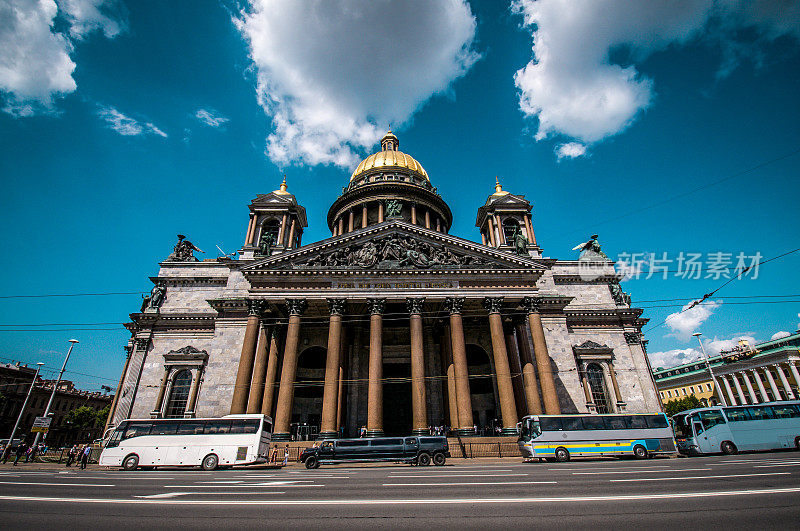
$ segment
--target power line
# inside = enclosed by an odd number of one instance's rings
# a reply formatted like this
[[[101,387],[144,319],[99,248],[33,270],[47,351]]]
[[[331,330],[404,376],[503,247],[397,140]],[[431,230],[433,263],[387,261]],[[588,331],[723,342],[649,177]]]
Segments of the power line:
[[[29,298],[38,298],[61,297],[72,297],[95,296],[113,296],[124,295],[147,294],[143,291],[136,291],[132,292],[112,292],[90,293],[80,293],[58,294],[30,294],[4,295],[0,296],[0,299]]]

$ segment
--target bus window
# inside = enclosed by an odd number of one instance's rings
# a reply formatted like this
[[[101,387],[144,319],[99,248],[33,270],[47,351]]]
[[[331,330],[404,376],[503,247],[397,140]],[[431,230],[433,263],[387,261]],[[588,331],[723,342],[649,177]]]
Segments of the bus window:
[[[205,425],[204,434],[226,434],[230,432],[231,424],[231,420],[211,420],[206,421]]]
[[[773,405],[772,408],[775,414],[775,418],[787,418],[800,417],[800,408],[795,405]]]
[[[130,423],[127,427],[122,437],[122,440],[128,439],[134,437],[147,435],[150,433],[152,425],[151,423]]]
[[[177,433],[178,426],[178,422],[155,422],[151,431],[150,435],[173,435]]]
[[[695,421],[692,424],[694,429],[695,435],[698,436],[703,433],[704,429],[703,430],[703,425],[701,422]]]
[[[562,431],[562,426],[561,419],[557,417],[540,417],[539,420],[540,427],[542,431]]]
[[[709,429],[718,424],[722,424],[726,423],[725,419],[723,415],[720,410],[709,410],[707,411],[700,411],[699,415],[702,421],[703,426],[707,429]]]
[[[664,428],[669,425],[667,420],[664,416],[660,415],[646,415],[646,421],[649,428]]]
[[[600,416],[585,416],[582,417],[584,429],[591,430],[599,430],[606,429],[604,418]]]
[[[637,415],[629,416],[630,420],[630,429],[642,429],[647,428],[647,422],[645,416]]]
[[[618,430],[622,429],[626,429],[629,424],[626,417],[620,416],[615,416],[611,417],[606,417],[606,421],[607,429]]]
[[[259,423],[258,419],[237,419],[232,421],[230,433],[240,433],[249,434],[256,433],[258,429]]]
[[[687,438],[692,437],[691,430],[689,423],[689,415],[681,415],[673,417],[673,430],[675,434],[676,438],[683,439]]]
[[[567,431],[572,430],[581,430],[585,428],[582,422],[580,417],[562,417],[562,426],[563,430]]]
[[[189,435],[202,434],[204,429],[204,425],[202,421],[184,421],[179,424],[177,432],[178,435]]]
[[[752,420],[769,420],[777,418],[775,414],[770,406],[758,406],[754,407],[750,407],[749,410]]]
[[[729,422],[739,422],[752,420],[748,411],[749,408],[743,407],[730,407],[725,409],[725,415]]]
[[[124,432],[124,427],[121,426],[116,429],[111,436],[106,446],[107,447],[114,447],[118,446]]]

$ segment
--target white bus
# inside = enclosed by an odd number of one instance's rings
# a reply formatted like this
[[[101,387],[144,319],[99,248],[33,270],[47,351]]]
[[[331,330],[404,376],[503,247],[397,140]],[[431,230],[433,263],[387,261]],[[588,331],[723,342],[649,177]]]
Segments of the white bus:
[[[243,465],[267,461],[272,429],[271,417],[256,414],[226,415],[221,418],[135,420],[131,419],[122,421],[114,430],[104,447],[98,462],[103,466],[120,466],[126,470],[134,470],[138,468],[154,468],[160,466],[199,466],[206,470],[213,470],[220,466]]]
[[[800,401],[782,401],[759,405],[698,408],[682,412],[673,416],[672,420],[679,451],[686,455],[700,455],[714,453],[734,454],[740,451],[767,450],[786,448],[800,449]]]
[[[619,456],[630,455],[640,458],[656,455],[676,454],[675,440],[666,415],[661,414],[635,414],[619,415],[615,414],[589,415],[536,415],[524,417],[519,425],[520,431],[518,445],[525,459],[542,458],[548,461],[567,461],[574,456]]]

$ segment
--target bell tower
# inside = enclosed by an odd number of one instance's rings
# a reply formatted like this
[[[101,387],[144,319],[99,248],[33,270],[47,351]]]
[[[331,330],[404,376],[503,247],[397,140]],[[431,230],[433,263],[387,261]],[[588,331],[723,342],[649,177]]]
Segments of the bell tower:
[[[503,190],[496,176],[495,192],[487,198],[486,203],[478,209],[476,224],[480,231],[483,244],[492,247],[516,253],[518,248],[523,248],[517,243],[524,241],[526,254],[536,258],[541,257],[541,250],[538,246],[532,226],[532,204],[522,195],[515,195]]]
[[[297,201],[295,196],[287,191],[285,176],[278,190],[265,194],[260,194],[252,201],[248,207],[250,211],[249,222],[244,245],[240,253],[242,259],[252,259],[269,256],[300,247],[302,243],[303,229],[307,227],[306,210]]]

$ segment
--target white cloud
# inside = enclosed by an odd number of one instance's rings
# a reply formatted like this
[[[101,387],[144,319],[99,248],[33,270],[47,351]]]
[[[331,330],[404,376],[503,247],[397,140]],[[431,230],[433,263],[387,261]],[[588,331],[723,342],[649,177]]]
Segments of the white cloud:
[[[724,75],[734,69],[744,54],[756,59],[760,45],[786,34],[800,35],[800,3],[795,0],[776,2],[769,0],[732,0],[721,2],[713,0],[650,0],[646,2],[624,2],[616,0],[515,0],[512,9],[523,16],[523,25],[532,32],[534,58],[513,76],[519,92],[519,106],[525,116],[538,118],[537,141],[558,134],[590,144],[623,131],[636,119],[638,113],[649,106],[653,98],[653,81],[641,75],[635,65],[654,53],[674,44],[680,45],[699,38],[723,51],[720,72]],[[757,42],[743,45],[741,34],[743,28],[754,28]],[[613,64],[610,58],[611,52],[622,52],[631,64]]]
[[[113,107],[107,106],[100,106],[96,114],[107,123],[107,126],[123,136],[136,136],[144,134],[154,134],[165,138],[169,136],[152,123],[137,120],[122,113]]]
[[[3,110],[17,116],[29,116],[38,112],[52,112],[54,99],[77,90],[73,75],[76,65],[72,57],[74,49],[72,39],[78,39],[94,29],[102,29],[107,37],[112,37],[122,31],[122,22],[116,22],[100,11],[104,4],[101,0],[62,0],[58,4],[53,0],[0,0],[0,77],[0,93],[3,97]],[[59,32],[55,28],[59,13],[65,17],[69,25],[69,35]]]
[[[648,353],[651,365],[654,369],[661,368],[668,368],[688,363],[702,358],[699,349],[688,348],[686,349],[676,349],[659,352]]]
[[[770,338],[770,340],[775,340],[783,338],[792,335],[790,332],[784,331],[780,331],[773,334]]]
[[[93,31],[97,30],[102,31],[106,38],[112,38],[127,29],[124,5],[116,0],[58,0],[59,7],[64,13],[70,25],[69,33],[73,38],[81,39]]]
[[[739,335],[729,339],[720,339],[716,338],[709,340],[704,340],[703,342],[706,352],[709,357],[713,357],[719,355],[722,350],[727,351],[738,345],[740,340],[745,340],[749,343],[751,347],[755,345],[756,341],[754,337],[750,335]]]
[[[672,336],[684,341],[688,340],[692,333],[696,331],[698,327],[710,317],[714,310],[722,304],[722,301],[713,301],[709,300],[698,304],[690,309],[690,307],[696,300],[684,306],[681,311],[670,314],[666,319],[665,324],[673,331],[667,336]]]
[[[555,151],[559,161],[563,158],[570,158],[570,159],[583,156],[586,152],[586,145],[576,142],[570,142],[558,145]]]
[[[226,117],[213,110],[201,109],[196,110],[195,117],[201,122],[208,126],[218,128],[230,120]]]
[[[358,162],[357,152],[372,146],[389,125],[396,128],[407,122],[418,108],[434,95],[446,91],[454,80],[464,75],[478,57],[471,49],[477,24],[465,0],[370,1],[346,0],[320,2],[267,0],[249,0],[250,8],[233,21],[248,43],[257,78],[257,100],[272,118],[274,130],[267,138],[266,154],[276,163],[334,164],[348,168]]]

